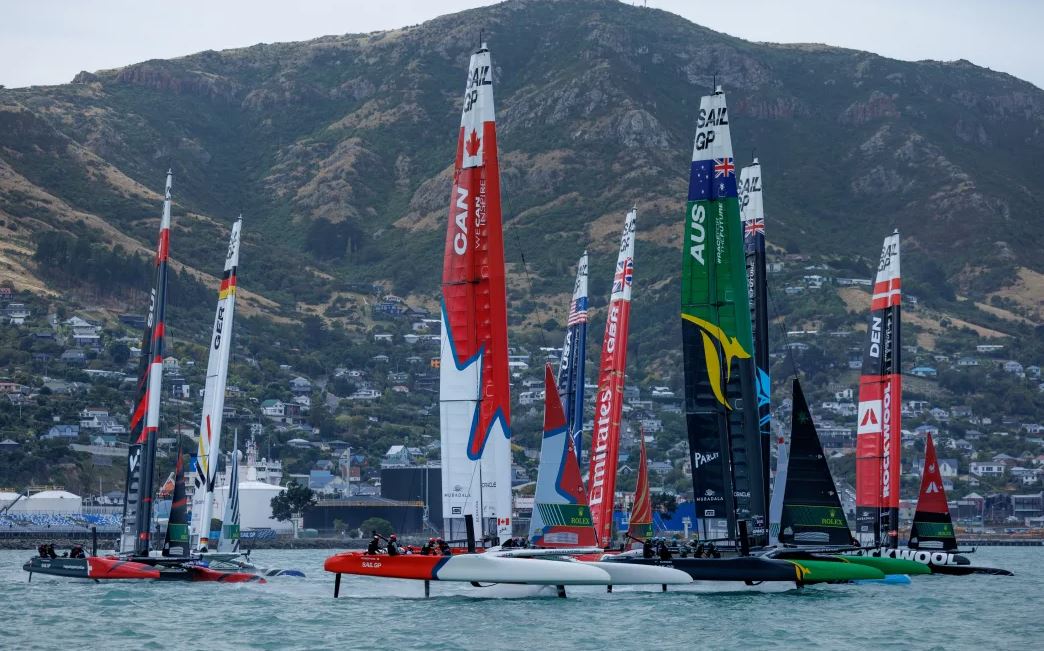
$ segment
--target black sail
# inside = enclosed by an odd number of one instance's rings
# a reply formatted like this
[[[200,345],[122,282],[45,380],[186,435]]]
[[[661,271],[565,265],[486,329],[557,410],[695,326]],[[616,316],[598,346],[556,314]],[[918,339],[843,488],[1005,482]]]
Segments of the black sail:
[[[790,454],[779,538],[784,544],[847,546],[852,544],[852,536],[807,403],[797,378],[793,385],[793,413]]]

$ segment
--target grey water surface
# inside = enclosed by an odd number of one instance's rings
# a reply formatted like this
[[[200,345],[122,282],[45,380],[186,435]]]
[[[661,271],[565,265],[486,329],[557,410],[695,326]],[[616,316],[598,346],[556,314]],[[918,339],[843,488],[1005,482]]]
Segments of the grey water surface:
[[[553,589],[518,586],[472,587],[464,584],[432,583],[432,598],[425,601],[421,582],[345,577],[340,600],[332,599],[333,577],[322,570],[322,562],[333,550],[258,550],[253,557],[258,565],[300,568],[308,578],[274,578],[264,585],[119,581],[96,583],[35,575],[31,584],[20,566],[33,552],[0,551],[0,649],[370,649],[377,651],[416,649],[466,649],[470,650],[823,648],[988,649],[1043,648],[1044,620],[1040,613],[1044,591],[1044,548],[986,548],[971,556],[976,564],[1001,566],[1014,571],[1016,576],[914,577],[911,585],[830,585],[797,589],[780,585],[757,588],[705,583],[661,593],[658,585],[643,589],[570,588],[568,599],[556,599]]]

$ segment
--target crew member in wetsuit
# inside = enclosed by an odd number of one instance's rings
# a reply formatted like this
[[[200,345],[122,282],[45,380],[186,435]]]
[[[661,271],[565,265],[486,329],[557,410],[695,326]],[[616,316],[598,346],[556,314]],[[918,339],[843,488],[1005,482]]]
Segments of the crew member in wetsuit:
[[[54,543],[47,543],[47,553],[48,557],[53,559],[58,557],[54,547]]]
[[[377,555],[380,551],[380,538],[375,532],[368,545],[366,554]]]
[[[70,558],[85,558],[86,556],[83,547],[80,545],[74,545],[71,550],[69,554]]]
[[[667,561],[671,560],[672,554],[665,540],[661,539],[658,545],[658,553],[660,560]]]
[[[396,556],[401,553],[399,543],[398,543],[396,534],[392,534],[389,539],[387,546],[387,552],[389,556]]]
[[[721,558],[721,554],[720,552],[713,543],[708,543],[706,553],[706,557],[711,558]]]
[[[434,551],[435,545],[435,538],[430,538],[421,548],[420,553],[422,555],[432,555]]]
[[[654,557],[653,543],[651,538],[646,538],[642,545],[642,553],[644,559],[650,559]]]
[[[511,539],[506,540],[502,546],[503,549],[511,549],[515,547],[516,546],[514,538],[509,538]]]
[[[437,542],[440,553],[444,556],[451,556],[452,552],[448,544],[444,539],[438,538]]]

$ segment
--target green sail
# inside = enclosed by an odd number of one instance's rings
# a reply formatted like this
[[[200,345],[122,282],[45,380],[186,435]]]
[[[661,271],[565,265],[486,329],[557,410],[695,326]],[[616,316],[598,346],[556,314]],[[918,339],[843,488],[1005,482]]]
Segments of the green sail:
[[[729,131],[729,119],[724,96],[719,87],[713,95],[702,97],[698,118],[685,222],[681,306],[687,423],[697,515],[718,533],[736,539],[738,519],[746,520],[756,543],[763,543],[767,534],[764,467],[758,420],[752,333],[743,236],[737,196],[736,174]],[[727,527],[724,532],[719,529],[722,519]]]

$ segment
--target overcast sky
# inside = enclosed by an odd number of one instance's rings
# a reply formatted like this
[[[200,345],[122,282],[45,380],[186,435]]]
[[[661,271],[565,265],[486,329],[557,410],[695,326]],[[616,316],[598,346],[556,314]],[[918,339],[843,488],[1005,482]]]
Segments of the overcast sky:
[[[268,42],[303,40],[329,34],[365,32],[418,23],[439,15],[488,4],[491,0],[170,0],[0,0],[0,84],[10,87],[68,82],[79,70],[95,70],[122,66],[152,58],[168,58],[210,49],[222,49]],[[746,0],[724,4],[716,0],[647,0],[650,6],[671,11],[699,24],[749,40],[780,42],[816,42],[870,51],[894,58],[952,60],[963,58],[983,66],[1013,74],[1044,89],[1044,3],[1033,0],[819,0]]]

